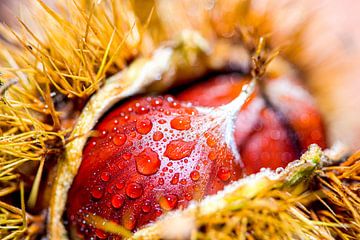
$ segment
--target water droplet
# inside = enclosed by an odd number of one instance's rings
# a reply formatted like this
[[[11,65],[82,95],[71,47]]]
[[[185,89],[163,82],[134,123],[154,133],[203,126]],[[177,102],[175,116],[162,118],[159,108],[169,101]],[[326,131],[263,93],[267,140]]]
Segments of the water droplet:
[[[190,115],[196,115],[197,112],[196,109],[192,108],[185,108],[185,112]]]
[[[120,170],[123,170],[125,168],[125,164],[122,162],[117,162],[116,165]]]
[[[114,194],[116,195],[112,196],[111,201],[111,205],[115,208],[119,208],[123,205],[124,201],[124,197],[118,194]]]
[[[119,182],[115,184],[116,188],[120,190],[124,188],[125,184],[122,180],[121,182]]]
[[[162,119],[158,120],[158,123],[161,124],[165,124],[166,122],[166,120],[165,119]]]
[[[188,201],[192,200],[192,195],[190,193],[186,193],[185,195],[185,199]]]
[[[128,213],[129,214],[125,214],[123,218],[123,225],[126,229],[130,230],[130,231],[134,229],[136,225],[136,221],[135,217]]]
[[[150,132],[152,128],[152,122],[148,119],[146,118],[136,122],[136,129],[138,133],[142,134],[146,134]]]
[[[171,96],[167,95],[166,97],[165,95],[166,100],[170,103],[174,101],[174,98]]]
[[[215,150],[211,150],[208,155],[208,158],[213,161],[217,159],[217,152]]]
[[[196,143],[194,142],[188,142],[181,140],[173,140],[168,144],[164,153],[164,157],[165,156],[172,160],[179,160],[190,156],[194,148]]]
[[[164,179],[163,178],[159,178],[158,183],[160,185],[164,185]]]
[[[159,159],[158,154],[155,152],[150,148],[145,148],[139,155],[135,156],[136,166],[138,172],[144,175],[150,175],[154,174],[159,170],[161,163]]]
[[[132,154],[128,152],[123,154],[122,153],[122,158],[125,160],[129,160],[131,158]]]
[[[106,182],[109,181],[110,177],[110,176],[109,172],[102,172],[101,175],[101,179]]]
[[[143,193],[143,189],[141,185],[139,183],[131,182],[133,183],[129,183],[126,187],[126,189],[125,191],[127,196],[133,199],[139,198]]]
[[[145,201],[141,208],[144,213],[147,213],[151,211],[151,205],[150,201]]]
[[[179,173],[175,173],[173,177],[170,182],[173,186],[174,185],[178,184],[179,180]]]
[[[108,133],[108,131],[104,130],[101,132],[101,137],[105,137]]]
[[[181,179],[180,182],[180,184],[184,185],[188,184],[187,183],[186,179]]]
[[[115,193],[114,192],[114,186],[111,186],[107,188],[107,192],[111,194]]]
[[[197,171],[195,170],[190,173],[190,178],[194,181],[198,181],[200,177],[200,173]]]
[[[155,98],[151,100],[151,105],[155,107],[157,106],[161,106],[163,104],[163,100],[160,98]]]
[[[153,140],[156,141],[160,141],[163,137],[164,136],[162,132],[158,131],[156,131],[153,135]]]
[[[135,112],[138,114],[145,114],[149,112],[149,108],[148,107],[139,105],[140,106],[136,106]]]
[[[93,198],[98,199],[102,198],[103,194],[103,189],[100,187],[96,187],[91,190],[91,194]]]
[[[180,108],[180,103],[176,101],[172,101],[174,102],[170,102],[169,105],[171,107],[176,109]]]
[[[176,207],[178,200],[178,199],[177,195],[173,194],[170,194],[160,197],[159,202],[160,207],[165,210],[168,211],[174,209]]]
[[[213,136],[210,136],[208,137],[206,142],[209,147],[214,147],[218,144],[217,143]]]
[[[117,134],[119,135],[115,135],[112,141],[113,141],[114,144],[118,146],[122,146],[126,141],[127,138],[125,134]]]
[[[226,167],[220,167],[220,169],[218,171],[217,175],[219,178],[220,179],[223,181],[228,181],[230,179],[231,175],[231,174],[230,170]]]
[[[162,211],[158,209],[158,210],[155,211],[155,215],[158,217],[162,215],[163,212]]]
[[[180,130],[187,130],[191,128],[191,120],[189,116],[180,116],[176,117],[170,121],[170,124],[173,129]]]

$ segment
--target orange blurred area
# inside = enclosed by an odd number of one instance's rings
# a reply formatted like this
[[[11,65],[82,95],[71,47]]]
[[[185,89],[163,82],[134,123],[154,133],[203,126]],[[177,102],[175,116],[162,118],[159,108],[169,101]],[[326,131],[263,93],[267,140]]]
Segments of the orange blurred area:
[[[279,29],[271,34],[275,38],[279,38],[285,41],[291,32],[295,31],[293,22],[306,22],[309,28],[302,42],[304,48],[300,51],[297,61],[306,67],[310,66],[309,71],[305,72],[311,90],[315,96],[326,119],[331,142],[341,141],[353,149],[360,148],[360,76],[360,29],[358,25],[360,21],[360,1],[354,0],[333,1],[327,0],[312,1],[308,0],[300,1],[282,0],[254,0],[255,9],[260,12],[270,8],[273,13],[274,23]],[[10,25],[16,25],[16,15],[26,19],[28,7],[36,0],[0,0],[0,21]],[[54,7],[54,0],[42,0]],[[225,2],[229,0],[219,1],[209,1],[209,3]],[[309,13],[316,17],[309,18]],[[160,2],[165,0],[156,0]]]

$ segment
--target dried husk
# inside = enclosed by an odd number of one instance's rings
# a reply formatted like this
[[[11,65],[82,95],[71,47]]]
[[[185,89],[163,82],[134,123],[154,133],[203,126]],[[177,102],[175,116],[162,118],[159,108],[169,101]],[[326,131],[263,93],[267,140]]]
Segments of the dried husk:
[[[257,43],[256,32],[261,35],[272,31],[271,18],[266,11],[260,15],[252,9],[251,1],[228,0],[217,3],[210,12],[204,12],[202,6],[208,6],[208,1],[199,1],[199,8],[192,8],[193,1],[156,1],[156,10],[152,9],[154,2],[150,1],[148,9],[122,1],[102,1],[98,4],[89,4],[90,0],[66,1],[64,6],[59,5],[59,13],[54,12],[43,4],[35,17],[35,25],[25,22],[21,32],[14,35],[8,29],[0,28],[3,35],[9,42],[4,44],[1,54],[3,64],[1,80],[5,85],[1,87],[0,183],[2,199],[22,199],[17,207],[0,201],[2,215],[0,235],[3,239],[33,238],[40,235],[47,235],[52,239],[60,239],[68,237],[61,219],[66,199],[66,193],[81,161],[81,151],[92,128],[103,113],[115,103],[126,97],[143,92],[163,91],[172,86],[196,79],[208,71],[234,68],[245,73],[250,73],[250,55]],[[281,173],[264,172],[235,183],[224,191],[199,203],[195,203],[186,210],[176,212],[137,232],[133,237],[141,239],[173,238],[216,239],[255,239],[259,238],[284,239],[290,238],[357,239],[360,233],[359,200],[359,153],[355,154],[345,162],[342,158],[330,163],[317,148],[313,147],[304,158]],[[43,232],[44,215],[32,216],[25,211],[36,205],[44,164],[52,159],[59,159],[58,169],[53,186],[47,233]],[[269,66],[267,74],[273,76],[295,74],[293,68],[280,57]],[[300,24],[294,36],[284,35],[295,40],[286,49],[286,56],[291,59],[299,55],[299,39],[303,28]],[[165,221],[174,224],[181,223],[194,226],[178,232],[167,232],[159,226]],[[26,205],[22,184],[26,175],[34,176],[34,180],[27,183],[28,188],[32,185],[29,201]],[[65,105],[60,107],[53,96],[54,92],[63,98]],[[305,56],[297,59],[300,66],[309,59]],[[295,183],[289,184],[289,176],[297,176]],[[282,41],[270,36],[270,41],[274,44]],[[112,225],[114,230],[123,228]],[[127,236],[125,231],[116,232]]]

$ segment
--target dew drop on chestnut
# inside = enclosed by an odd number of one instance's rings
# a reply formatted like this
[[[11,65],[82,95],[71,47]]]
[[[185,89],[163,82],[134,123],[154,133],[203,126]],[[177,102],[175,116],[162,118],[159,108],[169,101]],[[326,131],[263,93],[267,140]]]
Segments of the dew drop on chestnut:
[[[123,154],[122,153],[122,158],[125,160],[130,160],[130,159],[132,155],[131,153],[127,152]]]
[[[158,183],[160,185],[164,185],[164,179],[163,178],[159,178]]]
[[[216,160],[217,156],[217,152],[215,150],[211,150],[208,155],[208,158],[213,161]]]
[[[196,143],[194,142],[188,142],[181,140],[172,140],[167,146],[165,151],[164,156],[168,157],[171,160],[179,160],[190,156],[194,148]]]
[[[110,177],[110,176],[109,172],[102,172],[100,178],[101,176],[102,181],[106,182],[109,181]]]
[[[161,163],[157,153],[155,152],[150,148],[145,148],[139,155],[135,156],[136,165],[137,171],[141,174],[146,175],[150,175],[154,174],[159,170]]]
[[[197,114],[197,110],[194,108],[185,108],[185,112],[190,115],[196,115]]]
[[[162,132],[161,131],[158,131],[154,132],[153,136],[153,140],[156,141],[160,141],[163,137],[164,136]]]
[[[227,181],[229,180],[231,176],[231,172],[230,172],[229,168],[225,167],[220,167],[217,174],[218,178],[223,181]]]
[[[174,185],[178,184],[179,180],[179,173],[175,173],[173,177],[170,182],[173,186]]]
[[[113,140],[113,143],[117,146],[121,146],[125,143],[127,138],[125,134],[118,134],[114,136],[112,142]]]
[[[170,194],[160,197],[159,202],[160,207],[165,210],[168,211],[172,210],[173,209],[177,206],[178,199],[177,195],[173,194]]]
[[[180,116],[173,118],[170,122],[171,128],[182,131],[183,130],[187,130],[191,128],[191,120],[189,116]]]
[[[123,205],[124,201],[124,197],[118,194],[116,194],[112,196],[111,201],[111,205],[115,208],[119,208]]]
[[[90,191],[92,197],[96,199],[98,199],[102,198],[103,194],[103,189],[100,187],[96,187],[92,189],[91,192]]]
[[[206,142],[209,147],[215,147],[217,143],[213,136],[210,136],[208,137]]]
[[[136,122],[136,128],[137,132],[144,135],[145,134],[149,133],[151,131],[152,127],[152,122],[148,119],[146,118]]]
[[[176,109],[180,108],[180,103],[176,101],[173,101],[169,103],[169,106]]]
[[[118,190],[120,190],[124,188],[125,184],[125,183],[121,181],[121,182],[116,183],[115,186]]]
[[[132,182],[127,185],[125,191],[127,196],[133,199],[135,199],[139,198],[143,194],[143,190],[142,186],[138,183]]]
[[[151,205],[150,201],[145,201],[142,206],[141,208],[142,212],[147,213],[149,213],[151,210]]]
[[[151,105],[155,107],[157,106],[161,106],[163,104],[163,100],[160,98],[153,98],[151,101]]]
[[[107,136],[108,132],[109,131],[104,130],[102,131],[101,132],[101,137],[103,137]]]
[[[149,112],[149,108],[145,106],[137,105],[136,106],[135,112],[138,114],[145,114]]]
[[[200,177],[200,173],[197,171],[195,170],[190,173],[190,178],[194,181],[198,181]]]
[[[134,229],[136,225],[136,220],[133,216],[129,214],[125,214],[123,218],[123,225],[126,229],[130,230],[130,231]]]
[[[162,210],[159,209],[155,211],[155,215],[158,217],[162,215],[163,214]]]
[[[165,124],[166,122],[166,120],[164,119],[159,119],[158,122],[160,124]]]
[[[188,184],[187,183],[186,179],[181,179],[180,182],[180,184],[184,185]]]
[[[189,201],[193,200],[192,199],[192,195],[189,193],[185,193],[185,195],[184,195],[186,200]]]

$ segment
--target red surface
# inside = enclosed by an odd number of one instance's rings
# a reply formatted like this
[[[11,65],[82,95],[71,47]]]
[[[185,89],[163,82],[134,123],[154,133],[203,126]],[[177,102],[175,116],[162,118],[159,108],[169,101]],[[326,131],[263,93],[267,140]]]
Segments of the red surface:
[[[99,136],[90,139],[84,150],[82,163],[68,195],[68,204],[67,211],[70,224],[78,229],[79,233],[86,238],[105,233],[97,231],[85,223],[88,215],[95,214],[105,219],[114,221],[130,230],[135,229],[154,220],[163,213],[170,210],[187,206],[189,201],[202,199],[206,195],[213,194],[222,189],[230,182],[239,179],[242,174],[239,164],[235,164],[233,154],[225,144],[214,136],[218,136],[217,132],[213,132],[212,128],[201,130],[203,124],[198,118],[206,117],[184,103],[174,101],[172,97],[164,98],[142,98],[127,102],[109,113],[96,127]],[[217,131],[218,126],[211,125]]]
[[[222,189],[229,183],[240,178],[244,175],[257,172],[264,167],[273,168],[284,167],[291,161],[299,157],[301,151],[305,150],[310,143],[317,143],[321,146],[325,147],[325,139],[320,117],[308,95],[299,90],[299,85],[291,80],[287,81],[293,89],[298,89],[299,93],[280,88],[276,88],[277,80],[268,81],[270,88],[276,93],[275,97],[269,95],[269,100],[265,100],[257,90],[237,116],[235,127],[235,139],[244,166],[243,170],[224,141],[221,126],[222,122],[203,113],[196,105],[213,107],[226,104],[239,95],[242,87],[247,81],[235,74],[212,79],[195,85],[174,97],[147,97],[131,100],[112,110],[96,127],[99,136],[90,139],[84,150],[82,163],[68,196],[68,216],[70,225],[76,227],[81,234],[88,238],[95,235],[102,238],[105,233],[97,231],[85,223],[89,214],[95,214],[105,219],[114,221],[130,230],[134,230],[154,220],[166,211],[186,207],[191,200],[200,200],[206,195],[213,194]],[[194,106],[188,106],[187,101],[191,102]],[[214,107],[213,113],[217,111]]]

